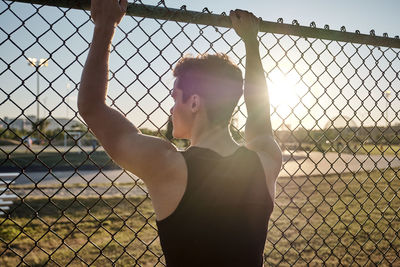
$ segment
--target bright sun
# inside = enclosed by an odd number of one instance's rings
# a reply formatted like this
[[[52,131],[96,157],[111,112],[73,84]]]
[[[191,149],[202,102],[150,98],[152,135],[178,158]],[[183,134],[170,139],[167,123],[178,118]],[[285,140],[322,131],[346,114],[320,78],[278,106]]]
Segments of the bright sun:
[[[299,103],[302,96],[306,95],[308,90],[306,85],[297,72],[293,71],[285,75],[279,70],[275,69],[268,74],[267,83],[270,101],[271,108],[270,112],[280,117],[279,119],[276,118],[271,121],[273,129],[283,127],[283,123],[289,128],[290,128],[298,123],[297,119],[291,115],[294,111],[292,110],[296,108],[296,116],[304,116],[304,114],[297,114],[304,111],[304,105],[299,105],[300,107],[295,108]],[[245,117],[239,117],[239,124],[242,125],[245,123]]]
[[[269,73],[268,78],[268,88],[271,105],[276,109],[276,111],[280,117],[285,118],[291,113],[293,112],[293,108],[300,102],[299,97],[305,93],[308,90],[297,73],[293,71],[286,75],[279,71],[280,70],[276,70]]]

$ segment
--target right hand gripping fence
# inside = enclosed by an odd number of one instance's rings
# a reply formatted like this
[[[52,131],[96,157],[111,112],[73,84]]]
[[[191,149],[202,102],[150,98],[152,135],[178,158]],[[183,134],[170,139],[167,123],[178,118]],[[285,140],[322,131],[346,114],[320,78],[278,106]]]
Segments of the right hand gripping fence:
[[[328,25],[318,29],[313,21],[308,28],[295,21],[287,25],[280,18],[277,23],[262,21],[260,28],[260,49],[270,94],[273,127],[284,154],[283,168],[277,182],[276,203],[270,220],[264,258],[266,265],[400,265],[399,172],[400,38],[378,37],[372,29],[369,35],[346,32],[345,26],[339,31],[330,30]],[[8,208],[0,207],[5,214],[0,217],[0,266],[33,265],[116,265],[165,266],[157,234],[154,213],[146,187],[137,177],[115,166],[98,144],[78,115],[75,102],[82,68],[87,56],[92,27],[88,10],[90,1],[10,1],[0,0],[0,11],[0,172],[18,172],[13,178],[1,178],[0,200],[7,195],[17,197]],[[153,7],[136,1],[128,7],[127,18],[121,23],[114,39],[110,61],[110,75],[108,103],[131,119],[146,133],[167,137],[165,128],[172,102],[169,95],[172,88],[171,68],[185,54],[224,52],[244,70],[244,46],[231,28],[227,14],[215,15],[206,8],[201,12],[187,11],[185,5],[178,9],[169,8],[163,0]],[[242,142],[246,115],[244,103],[240,100],[233,117],[231,131],[237,141]],[[176,140],[170,140],[182,148],[186,145]]]

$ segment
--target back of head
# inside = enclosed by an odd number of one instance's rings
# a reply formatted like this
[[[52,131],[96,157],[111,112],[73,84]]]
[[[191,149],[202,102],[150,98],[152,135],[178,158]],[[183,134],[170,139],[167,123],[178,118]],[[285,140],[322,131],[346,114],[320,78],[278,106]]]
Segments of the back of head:
[[[183,101],[186,102],[191,95],[198,94],[204,101],[208,119],[212,126],[228,126],[234,109],[243,93],[242,87],[243,83],[242,72],[237,65],[231,62],[228,56],[221,53],[212,55],[210,54],[203,54],[196,57],[186,56],[179,60],[173,71],[174,77],[179,78],[177,86],[183,91]]]

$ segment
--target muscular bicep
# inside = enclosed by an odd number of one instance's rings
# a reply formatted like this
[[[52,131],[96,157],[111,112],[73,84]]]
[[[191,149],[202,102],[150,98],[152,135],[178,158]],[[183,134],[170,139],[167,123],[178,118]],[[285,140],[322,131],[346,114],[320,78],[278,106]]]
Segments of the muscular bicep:
[[[158,172],[162,171],[168,167],[168,153],[172,152],[176,152],[176,147],[170,143],[160,138],[142,134],[125,116],[116,110],[104,105],[102,105],[96,108],[96,112],[91,115],[82,116],[89,127],[111,158],[120,166],[136,175],[144,181],[156,176]]]

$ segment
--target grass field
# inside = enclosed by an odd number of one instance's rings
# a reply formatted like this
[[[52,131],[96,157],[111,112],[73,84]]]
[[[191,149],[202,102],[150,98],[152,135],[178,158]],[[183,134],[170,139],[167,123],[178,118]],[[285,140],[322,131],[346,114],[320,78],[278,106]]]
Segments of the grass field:
[[[354,265],[367,266],[393,266],[400,265],[400,241],[399,237],[400,225],[399,211],[400,205],[399,190],[400,186],[399,169],[382,172],[378,170],[368,173],[357,173],[355,177],[349,174],[306,178],[282,178],[278,179],[276,202],[269,224],[269,230],[265,250],[266,265],[279,266],[299,265],[322,266]],[[88,264],[95,266],[110,266],[113,262],[118,266],[163,266],[164,260],[157,236],[154,212],[150,200],[145,198],[84,198],[79,196],[75,199],[39,198],[26,198],[23,203],[14,204],[10,219],[0,219],[0,266],[15,266],[21,263],[36,266],[44,265],[81,266]]]
[[[333,146],[329,144],[320,144],[319,146],[323,151],[328,152],[330,151],[335,152],[333,151],[344,153],[361,154],[378,155],[382,155],[391,156],[400,154],[400,146],[391,144],[390,145],[382,144],[363,144],[362,146],[358,143],[351,143],[338,149],[337,145]],[[319,151],[317,144],[302,144],[302,147],[309,151],[312,147],[314,151]]]
[[[388,155],[395,155],[395,154],[399,155],[400,153],[400,146],[398,145],[380,145],[364,144],[362,148],[358,147],[358,151],[354,150],[352,150],[358,154],[362,154],[379,155],[383,155],[381,154]]]

